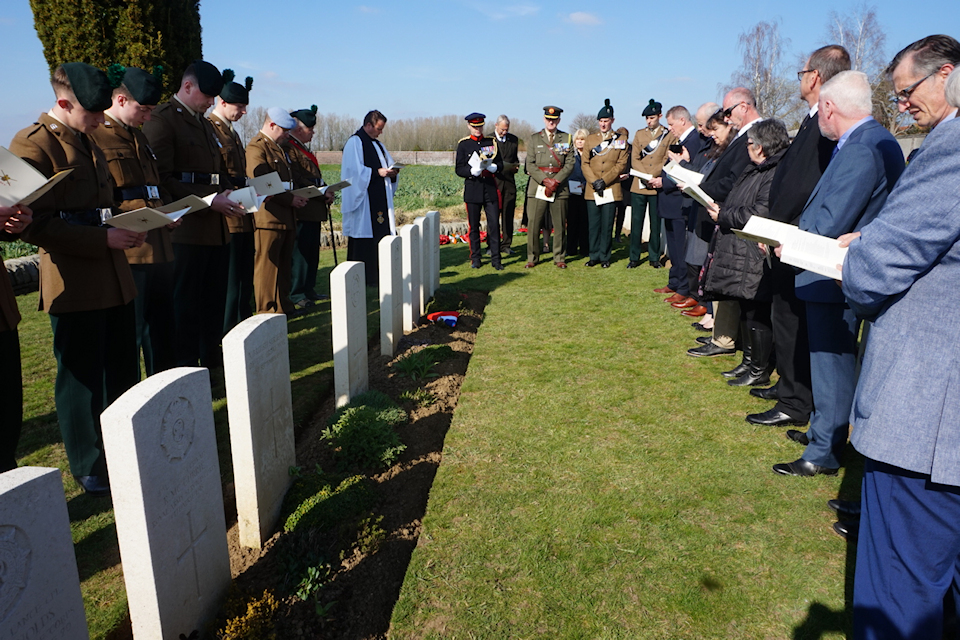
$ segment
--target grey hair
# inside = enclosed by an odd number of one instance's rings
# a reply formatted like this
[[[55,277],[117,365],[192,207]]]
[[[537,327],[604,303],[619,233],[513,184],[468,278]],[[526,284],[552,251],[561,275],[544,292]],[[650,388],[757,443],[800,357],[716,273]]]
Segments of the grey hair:
[[[720,110],[720,106],[713,102],[708,102],[701,105],[696,112],[697,123],[701,125],[705,125],[710,116]]]
[[[509,119],[506,115],[502,114],[498,116],[498,117],[495,124],[506,123],[509,128],[510,125],[510,121]]]
[[[747,134],[754,144],[761,147],[765,156],[769,158],[788,146],[790,143],[789,135],[783,122],[773,118],[760,121],[755,124],[748,130]]]
[[[887,75],[892,75],[898,66],[909,56],[913,72],[920,76],[931,75],[946,64],[960,65],[960,43],[952,37],[945,35],[931,35],[912,43],[897,53],[886,70]]]
[[[666,117],[673,119],[684,118],[688,123],[692,123],[692,119],[690,115],[689,110],[685,107],[681,105],[677,105],[670,108],[666,113]]]
[[[840,114],[849,118],[855,117],[860,118],[868,116],[872,113],[872,90],[867,75],[860,71],[849,70],[840,72],[824,84],[821,90],[820,97],[821,101],[830,100],[834,104]]]
[[[960,107],[960,71],[958,66],[950,75],[946,81],[944,91],[946,100],[952,107]]]

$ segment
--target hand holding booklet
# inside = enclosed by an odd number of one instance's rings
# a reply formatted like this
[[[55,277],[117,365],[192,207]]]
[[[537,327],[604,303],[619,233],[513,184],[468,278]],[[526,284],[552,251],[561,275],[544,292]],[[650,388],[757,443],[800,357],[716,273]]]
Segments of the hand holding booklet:
[[[18,204],[29,205],[53,188],[58,182],[71,173],[74,169],[69,169],[59,172],[49,179],[31,165],[5,148],[0,146],[0,206],[12,206]]]
[[[632,176],[638,177],[645,182],[648,182],[653,179],[654,176],[651,174],[638,171],[632,168],[629,173]]]
[[[682,182],[687,185],[699,185],[704,178],[703,174],[681,167],[676,161],[672,161],[663,167],[663,172],[676,182]]]
[[[111,226],[140,233],[165,226],[175,222],[186,215],[210,206],[205,200],[194,195],[189,195],[170,204],[155,208],[145,207],[116,215],[106,220],[105,223]]]
[[[735,234],[742,238],[771,246],[782,246],[780,261],[836,280],[842,280],[842,274],[836,265],[842,265],[848,248],[839,246],[839,240],[803,231],[795,226],[756,216],[752,216],[742,230],[734,230]]]

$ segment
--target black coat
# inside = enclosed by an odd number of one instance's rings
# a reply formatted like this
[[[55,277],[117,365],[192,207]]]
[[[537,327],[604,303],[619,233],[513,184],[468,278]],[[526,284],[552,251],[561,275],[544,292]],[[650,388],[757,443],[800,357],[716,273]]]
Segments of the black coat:
[[[714,200],[719,203],[725,202],[731,189],[746,167],[751,164],[747,146],[748,135],[742,134],[731,142],[719,157],[710,176],[703,180],[699,186],[705,192]]]
[[[469,164],[469,160],[473,153],[478,152],[483,148],[495,148],[495,154],[492,160],[499,170],[502,166],[503,158],[498,145],[493,138],[486,136],[479,140],[469,137],[462,139],[458,144],[456,152],[455,173],[465,179],[464,190],[464,202],[469,203],[499,202],[499,193],[495,176],[485,171],[479,176],[473,176]]]
[[[689,196],[685,196],[677,187],[676,183],[664,174],[663,187],[658,193],[658,213],[661,220],[670,219],[687,219],[695,202]],[[689,156],[693,158],[698,154],[701,148],[701,138],[695,130],[689,133],[682,144],[688,151]]]
[[[836,143],[823,136],[820,132],[818,124],[818,114],[805,118],[795,138],[780,162],[773,181],[770,194],[770,218],[782,222],[796,225],[806,202],[826,168]]]
[[[767,217],[769,210],[769,194],[776,168],[785,151],[781,151],[758,165],[750,164],[735,183],[721,206],[718,221],[719,227],[711,243],[712,259],[705,270],[703,286],[706,297],[714,300],[731,299],[762,300],[770,298],[769,266],[764,254],[755,242],[743,240],[733,233],[733,229],[742,229],[752,215]]]

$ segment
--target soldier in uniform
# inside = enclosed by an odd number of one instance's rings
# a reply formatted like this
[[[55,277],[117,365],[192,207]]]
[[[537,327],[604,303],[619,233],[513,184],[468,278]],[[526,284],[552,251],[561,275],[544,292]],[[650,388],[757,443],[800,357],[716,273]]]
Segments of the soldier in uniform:
[[[549,215],[553,224],[553,261],[557,268],[566,269],[564,248],[566,239],[565,226],[569,192],[567,181],[574,168],[575,162],[572,136],[558,129],[561,116],[563,110],[555,106],[544,106],[544,129],[532,136],[527,144],[526,171],[530,176],[527,187],[527,205],[530,209],[527,242],[527,262],[524,268],[532,268],[538,263],[540,244],[538,231],[545,217]],[[550,229],[545,228],[545,243]]]
[[[126,212],[145,207],[158,207],[164,205],[156,159],[140,127],[150,117],[161,96],[162,83],[160,78],[139,68],[111,65],[107,72],[112,85],[118,85],[113,92],[112,105],[105,113],[105,123],[91,132],[90,137],[104,153],[115,184],[114,195],[119,211]],[[137,353],[142,351],[145,371],[148,376],[177,366],[174,354],[174,322],[173,289],[174,257],[170,234],[178,223],[148,231],[143,246],[125,250],[137,290],[135,302]],[[162,69],[155,69],[156,74],[162,73]]]
[[[485,114],[474,112],[465,117],[471,134],[458,142],[456,153],[455,173],[465,179],[464,192],[464,200],[468,215],[471,258],[471,267],[477,269],[481,268],[480,217],[481,210],[485,210],[487,226],[487,234],[490,244],[492,266],[496,270],[502,270],[499,248],[499,222],[500,196],[494,176],[502,164],[502,158],[496,141],[492,138],[483,136]]]
[[[0,388],[4,389],[4,402],[0,403],[0,473],[8,471],[17,467],[16,452],[22,427],[23,403],[21,360],[17,326],[21,318],[9,276],[4,268],[0,276]],[[0,207],[0,241],[16,241],[32,220],[32,210],[24,204],[11,207]]]
[[[589,136],[585,142],[581,166],[586,182],[585,198],[587,205],[590,236],[590,259],[585,266],[592,267],[600,263],[604,269],[610,267],[613,225],[616,212],[616,202],[622,199],[620,177],[626,170],[628,159],[627,140],[613,131],[614,110],[607,98],[597,117],[600,132]],[[597,204],[598,197],[610,201]]]
[[[221,159],[220,146],[213,126],[203,115],[223,88],[223,78],[218,69],[206,61],[194,61],[184,71],[179,90],[169,101],[157,107],[143,130],[157,158],[162,186],[174,201],[191,194],[201,197],[215,195],[210,208],[189,214],[172,234],[175,259],[174,291],[176,360],[178,366],[201,366],[213,368],[223,365],[220,343],[222,337],[230,238],[226,218],[244,216],[244,208],[228,198],[231,187]]]
[[[661,222],[658,215],[657,198],[657,190],[651,187],[639,177],[635,177],[631,189],[631,236],[629,269],[636,268],[640,263],[642,239],[641,238],[645,213],[649,207],[648,263],[655,268],[660,268],[661,244]],[[647,127],[637,131],[634,138],[631,155],[631,169],[659,178],[667,159],[667,150],[675,139],[666,127],[661,125],[662,104],[651,99],[641,114],[646,118]]]
[[[110,495],[99,420],[101,411],[139,380],[133,300],[137,292],[124,250],[140,246],[146,235],[102,225],[111,212],[114,186],[104,154],[88,137],[104,120],[103,111],[111,106],[112,89],[104,72],[83,63],[65,63],[55,70],[51,80],[57,100],[50,112],[41,115],[38,122],[16,133],[9,149],[49,177],[68,168],[73,171],[33,204],[34,222],[22,232],[22,239],[41,247],[40,308],[49,312],[53,334],[53,349],[57,364],[55,395],[57,415],[71,472],[86,492],[97,497]]]
[[[296,236],[296,223],[295,210],[301,208],[307,203],[307,199],[288,193],[293,187],[293,176],[290,159],[281,146],[296,125],[295,119],[280,107],[271,107],[259,132],[247,146],[246,151],[247,174],[250,178],[277,172],[287,191],[269,197],[254,214],[255,261],[254,268],[254,289],[258,313],[283,313],[294,316],[295,308],[290,298],[291,282],[291,265]]]
[[[306,308],[327,297],[316,292],[316,286],[321,237],[322,223],[328,219],[330,205],[336,195],[331,192],[321,197],[310,198],[305,205],[296,211],[297,219],[296,243],[293,251],[291,300],[297,308]],[[317,105],[312,105],[310,109],[301,109],[290,113],[296,122],[296,126],[282,145],[290,159],[295,189],[310,186],[321,187],[325,185],[316,156],[308,150],[308,146],[313,138],[316,122]]]
[[[506,115],[499,115],[494,130],[498,146],[503,159],[503,165],[495,175],[498,189],[501,195],[500,246],[501,253],[513,255],[512,242],[517,195],[515,176],[519,169],[519,159],[518,155],[519,143],[517,136],[509,133],[510,121]]]
[[[246,113],[253,78],[248,76],[243,85],[233,81],[234,72],[226,68],[223,73],[225,84],[208,119],[213,126],[219,142],[223,168],[228,177],[230,188],[239,189],[247,186],[245,155],[244,146],[234,126]],[[254,256],[253,218],[250,214],[237,217],[228,217],[226,221],[230,234],[227,280],[223,334],[227,333],[235,326],[252,315]]]

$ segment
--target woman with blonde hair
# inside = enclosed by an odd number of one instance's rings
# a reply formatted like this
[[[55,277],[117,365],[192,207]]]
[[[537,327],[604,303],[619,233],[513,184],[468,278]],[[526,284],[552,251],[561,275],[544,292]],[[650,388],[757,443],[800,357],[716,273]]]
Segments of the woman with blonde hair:
[[[568,258],[574,255],[589,255],[589,235],[585,200],[583,195],[585,180],[581,167],[581,158],[585,141],[591,132],[582,128],[576,131],[573,137],[575,152],[575,167],[568,181],[570,192],[568,203],[567,220],[567,243],[566,254]]]

